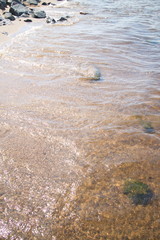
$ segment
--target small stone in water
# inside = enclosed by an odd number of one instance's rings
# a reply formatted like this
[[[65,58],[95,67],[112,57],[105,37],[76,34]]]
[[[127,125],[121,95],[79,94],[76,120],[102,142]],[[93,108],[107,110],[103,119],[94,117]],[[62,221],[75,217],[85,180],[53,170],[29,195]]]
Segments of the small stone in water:
[[[126,181],[124,185],[124,188],[123,193],[127,195],[132,200],[133,204],[138,205],[145,205],[149,204],[153,196],[153,192],[152,191],[147,184],[137,181]]]
[[[145,122],[144,124],[143,122],[144,131],[145,133],[149,133],[150,134],[155,133],[155,130],[152,126],[150,122]]]

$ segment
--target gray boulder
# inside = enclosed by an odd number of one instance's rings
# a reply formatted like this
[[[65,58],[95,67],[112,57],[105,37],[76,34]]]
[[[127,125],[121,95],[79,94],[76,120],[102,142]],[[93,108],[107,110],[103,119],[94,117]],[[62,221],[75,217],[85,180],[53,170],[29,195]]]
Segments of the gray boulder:
[[[45,11],[36,11],[38,10],[34,11],[32,14],[32,17],[37,18],[46,18],[46,14]]]
[[[12,6],[16,4],[22,4],[20,0],[7,0],[10,1],[11,5]],[[8,3],[7,2],[7,4],[8,4]]]
[[[28,18],[30,14],[28,13],[24,13],[20,16],[24,18]]]
[[[26,3],[28,3],[30,5],[36,5],[34,6],[38,5],[39,1],[37,0],[27,0]]]
[[[13,5],[12,5],[10,9],[10,13],[11,13],[16,16],[20,16],[24,13],[27,14],[29,10],[26,6],[25,6],[21,4],[17,3]]]
[[[8,19],[12,21],[16,20],[15,19],[15,17],[11,14],[13,13],[7,12],[4,13],[4,18],[7,19]]]
[[[5,9],[7,4],[6,0],[0,0],[0,9],[4,10]]]

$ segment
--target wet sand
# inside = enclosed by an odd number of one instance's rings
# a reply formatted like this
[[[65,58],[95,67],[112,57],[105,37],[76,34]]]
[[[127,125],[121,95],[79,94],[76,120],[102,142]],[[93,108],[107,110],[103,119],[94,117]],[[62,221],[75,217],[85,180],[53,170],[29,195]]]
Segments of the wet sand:
[[[18,21],[20,20],[18,19],[13,22],[10,23],[12,24],[1,26],[0,27],[0,45],[2,45],[11,40],[12,37],[14,37],[14,35],[18,33],[25,25],[26,24],[22,21]]]
[[[59,202],[59,211],[53,215],[56,219],[56,225],[53,226],[53,232],[57,240],[85,240],[125,240],[140,240],[144,239],[147,240],[156,239],[158,240],[160,235],[160,224],[159,220],[160,204],[159,200],[160,192],[159,186],[160,176],[159,172],[160,164],[158,158],[156,161],[152,161],[146,162],[146,161],[130,163],[124,163],[118,166],[115,166],[108,170],[100,164],[96,168],[84,181],[77,189],[75,198],[71,202],[65,203],[62,198]],[[146,206],[139,205],[135,206],[127,196],[123,192],[124,182],[129,179],[137,180],[149,185],[154,192],[154,196],[152,202]]]

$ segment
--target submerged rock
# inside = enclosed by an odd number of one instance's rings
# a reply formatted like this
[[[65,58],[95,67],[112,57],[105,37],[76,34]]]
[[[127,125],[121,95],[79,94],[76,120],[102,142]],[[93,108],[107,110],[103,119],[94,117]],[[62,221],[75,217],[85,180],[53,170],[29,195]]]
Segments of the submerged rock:
[[[91,65],[87,65],[83,64],[85,65],[82,64],[79,69],[78,68],[80,74],[85,81],[85,79],[88,80],[93,80],[97,81],[100,80],[101,76],[100,70],[95,66]]]
[[[151,134],[155,133],[155,130],[150,122],[143,122],[144,132],[147,133]]]
[[[138,205],[145,205],[149,204],[153,196],[153,192],[152,191],[147,184],[137,181],[126,181],[124,185],[124,189],[123,193],[127,195],[132,200],[133,204]]]

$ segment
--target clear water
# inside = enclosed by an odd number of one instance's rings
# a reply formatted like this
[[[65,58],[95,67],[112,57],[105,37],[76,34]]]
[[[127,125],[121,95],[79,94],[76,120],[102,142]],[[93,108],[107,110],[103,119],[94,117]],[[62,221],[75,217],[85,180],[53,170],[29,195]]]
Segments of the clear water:
[[[48,16],[53,16],[57,21],[60,17],[70,16],[66,22],[51,25],[42,21],[26,27],[9,42],[1,46],[0,55],[0,163],[0,198],[1,204],[0,237],[4,239],[26,239],[27,234],[32,234],[31,239],[56,239],[51,229],[54,222],[54,213],[61,198],[69,204],[74,196],[77,188],[86,175],[93,171],[97,165],[107,170],[113,164],[119,164],[125,162],[153,161],[159,159],[160,117],[160,95],[160,0],[103,0],[86,1],[68,1],[56,2],[55,6],[43,7]],[[102,77],[97,81],[93,79],[98,68]],[[154,130],[154,134],[149,134],[147,126]],[[86,15],[80,14],[80,11],[90,13]]]

